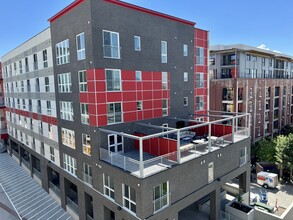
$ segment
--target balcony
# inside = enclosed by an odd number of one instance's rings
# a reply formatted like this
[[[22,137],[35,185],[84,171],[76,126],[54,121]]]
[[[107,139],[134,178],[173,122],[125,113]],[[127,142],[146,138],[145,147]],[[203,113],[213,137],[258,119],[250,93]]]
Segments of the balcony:
[[[33,168],[33,174],[39,178],[40,180],[41,178],[41,172],[34,167]]]
[[[119,136],[124,142],[114,144],[102,143],[100,150],[100,160],[105,162],[113,166],[118,167],[138,178],[144,178],[166,170],[191,160],[197,159],[207,154],[209,154],[250,137],[249,118],[249,114],[232,113],[229,117],[222,116],[222,111],[216,115],[210,116],[210,122],[200,122],[190,119],[187,120],[171,118],[164,118],[164,125],[168,121],[169,125],[176,125],[176,128],[155,124],[156,119],[152,119],[141,122],[137,122],[125,125],[125,127],[132,126],[133,133],[129,134],[121,130],[117,131],[115,126],[107,126],[99,129],[101,139],[107,140],[111,136]],[[239,120],[248,127],[238,127],[237,125]],[[182,122],[188,126],[181,126]],[[122,145],[127,142],[127,147]]]
[[[67,206],[77,214],[78,214],[78,206],[76,202],[78,201],[76,199],[78,198],[72,199],[67,196],[66,197],[66,202]],[[74,200],[76,201],[73,201]]]

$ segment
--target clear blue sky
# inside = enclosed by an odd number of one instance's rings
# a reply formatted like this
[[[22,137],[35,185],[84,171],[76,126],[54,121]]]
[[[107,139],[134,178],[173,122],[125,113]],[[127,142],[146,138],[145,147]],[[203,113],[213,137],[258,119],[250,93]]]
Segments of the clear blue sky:
[[[211,0],[207,1],[203,0],[124,0],[124,1],[154,10],[169,14],[178,17],[196,22],[197,27],[210,31],[210,44],[235,44],[240,43],[252,46],[258,46],[264,43],[268,49],[281,51],[283,53],[293,56],[293,30],[292,26],[293,16],[292,10],[293,6],[293,0],[287,0],[278,1],[268,0],[247,0],[243,1],[239,0],[225,0],[221,1],[215,0]],[[1,2],[0,25],[0,57],[49,26],[47,19],[74,1],[72,0],[9,0]]]

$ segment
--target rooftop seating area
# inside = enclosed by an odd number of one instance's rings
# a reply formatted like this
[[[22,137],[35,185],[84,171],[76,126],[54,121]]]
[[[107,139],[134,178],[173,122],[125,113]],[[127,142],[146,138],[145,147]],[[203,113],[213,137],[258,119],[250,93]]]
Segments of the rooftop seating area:
[[[184,119],[168,117],[124,124],[99,128],[101,142],[100,155],[100,160],[129,172],[136,177],[143,178],[173,167],[174,166],[202,156],[243,140],[250,137],[250,130],[249,125],[250,115],[236,113],[230,116],[223,116],[217,111],[214,115],[204,115],[205,121],[199,121],[194,120],[194,115],[189,116],[193,118]],[[241,120],[241,127],[238,126],[238,120]],[[226,125],[229,120],[232,125]]]

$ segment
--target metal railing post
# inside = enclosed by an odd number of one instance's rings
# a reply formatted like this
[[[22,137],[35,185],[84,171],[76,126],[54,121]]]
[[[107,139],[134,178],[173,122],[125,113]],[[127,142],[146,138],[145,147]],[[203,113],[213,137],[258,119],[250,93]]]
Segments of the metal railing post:
[[[177,134],[177,161],[179,165],[181,163],[181,159],[180,144],[180,132],[178,129]]]
[[[139,155],[140,161],[139,161],[140,177],[143,178],[144,176],[144,171],[143,156],[143,141],[141,137],[139,140]]]

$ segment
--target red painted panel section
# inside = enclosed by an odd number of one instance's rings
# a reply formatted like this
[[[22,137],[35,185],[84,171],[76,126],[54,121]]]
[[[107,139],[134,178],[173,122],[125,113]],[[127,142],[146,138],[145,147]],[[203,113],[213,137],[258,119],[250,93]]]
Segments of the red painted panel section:
[[[136,102],[126,102],[128,103],[123,103],[123,111],[125,112],[134,111],[138,110],[136,108]],[[131,113],[134,114],[136,113]]]
[[[122,71],[121,72],[121,77],[122,81],[126,80],[130,80],[134,81],[136,80],[135,75],[135,71],[130,71],[124,70]]]
[[[123,116],[124,122],[129,122],[138,120],[136,118],[136,114],[132,112],[130,113],[124,113]]]
[[[97,103],[101,104],[102,103],[106,103],[106,93],[96,93]]]
[[[96,91],[99,92],[106,92],[106,85],[105,81],[97,81],[95,82],[96,86]]]
[[[95,73],[94,75],[95,70],[94,69],[90,69],[86,71],[87,79],[88,83],[90,81],[94,81],[95,79]]]
[[[88,93],[80,93],[80,102],[83,103],[88,103]]]
[[[8,134],[1,134],[0,139],[8,139],[9,135],[8,137]]]
[[[95,81],[88,81],[87,84],[88,88],[88,92],[92,92],[95,91]]]
[[[98,80],[105,80],[105,70],[103,69],[95,69],[95,79]]]
[[[96,103],[96,97],[94,93],[88,93],[88,103]]]
[[[136,84],[133,82],[129,81],[125,81],[121,83],[123,84],[122,85],[123,91],[135,91],[136,89]]]
[[[107,104],[98,104],[98,116],[101,115],[108,113],[107,112]]]
[[[105,115],[101,116],[98,116],[98,126],[103,126],[107,125],[107,116]]]
[[[89,116],[89,122],[90,126],[97,126],[96,116],[90,115]]]
[[[107,92],[107,102],[121,102],[122,100],[122,92]]]

